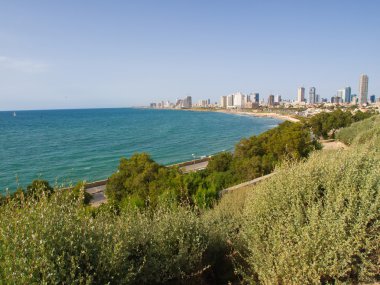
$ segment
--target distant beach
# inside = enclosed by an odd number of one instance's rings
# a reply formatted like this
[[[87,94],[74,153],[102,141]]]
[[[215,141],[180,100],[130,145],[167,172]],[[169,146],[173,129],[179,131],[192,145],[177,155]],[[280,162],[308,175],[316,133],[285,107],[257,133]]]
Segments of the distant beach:
[[[271,112],[272,113],[267,113],[251,112],[241,111],[234,109],[221,109],[223,110],[219,110],[215,111],[218,112],[230,114],[235,114],[252,116],[256,117],[267,118],[272,118],[289,121],[294,122],[299,122],[299,120],[291,116],[287,115],[283,115]]]

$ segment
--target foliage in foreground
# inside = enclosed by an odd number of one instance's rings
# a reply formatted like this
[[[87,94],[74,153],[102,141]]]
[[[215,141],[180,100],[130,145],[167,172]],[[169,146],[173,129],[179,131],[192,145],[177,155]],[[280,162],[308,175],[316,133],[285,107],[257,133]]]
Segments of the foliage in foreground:
[[[206,231],[194,212],[186,208],[158,209],[154,212],[122,212],[117,215],[108,209],[99,210],[95,216],[87,212],[82,205],[63,193],[55,193],[50,199],[42,195],[39,200],[27,199],[23,201],[21,206],[13,201],[0,208],[0,280],[6,284],[160,284],[174,280],[178,282],[197,278],[197,274],[203,270],[202,257],[207,245]]]
[[[380,277],[380,159],[379,140],[375,138],[363,146],[358,146],[347,151],[331,152],[316,152],[304,163],[283,166],[274,177],[260,185],[249,193],[244,211],[245,219],[242,228],[242,236],[247,248],[246,261],[249,266],[244,268],[246,280],[254,284],[334,284],[378,281]]]

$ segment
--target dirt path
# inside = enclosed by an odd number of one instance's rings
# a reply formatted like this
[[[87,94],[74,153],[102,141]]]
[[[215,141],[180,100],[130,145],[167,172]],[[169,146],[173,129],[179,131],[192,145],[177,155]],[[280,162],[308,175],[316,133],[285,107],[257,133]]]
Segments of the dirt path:
[[[343,143],[339,141],[325,140],[327,141],[320,141],[323,147],[323,150],[339,150],[344,149],[342,150],[348,149],[348,146]]]

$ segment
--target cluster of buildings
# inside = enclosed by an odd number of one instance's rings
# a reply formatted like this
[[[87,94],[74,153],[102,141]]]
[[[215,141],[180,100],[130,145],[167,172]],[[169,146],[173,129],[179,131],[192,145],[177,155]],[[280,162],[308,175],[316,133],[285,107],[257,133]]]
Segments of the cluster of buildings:
[[[192,97],[191,96],[187,96],[183,99],[177,99],[176,103],[173,103],[167,100],[168,101],[163,101],[156,103],[150,103],[150,108],[157,109],[166,109],[170,108],[179,109],[189,109],[193,107],[192,101]]]
[[[316,87],[310,87],[307,95],[304,87],[299,87],[297,91],[297,99],[293,101],[287,100],[283,100],[280,95],[269,95],[266,101],[262,99],[261,102],[259,93],[251,93],[246,95],[241,92],[237,92],[226,96],[221,96],[219,103],[211,103],[211,99],[200,100],[194,104],[192,102],[192,97],[188,96],[183,99],[177,99],[176,103],[172,103],[169,101],[162,101],[158,103],[151,103],[150,108],[164,108],[187,109],[196,107],[197,108],[212,108],[235,109],[251,109],[258,108],[262,106],[272,107],[281,106],[287,107],[300,106],[311,106],[321,104],[321,103],[335,105],[356,105],[365,106],[376,103],[380,104],[380,98],[376,99],[375,95],[371,95],[368,99],[368,75],[362,74],[359,81],[359,91],[358,95],[351,92],[351,87],[347,87],[337,90],[337,93],[329,99],[321,97],[317,92]]]
[[[197,104],[194,104],[194,107],[203,108],[211,108],[218,107],[218,104],[217,103],[213,104],[210,99],[201,99],[203,100],[199,100]]]
[[[309,90],[308,98],[306,98],[305,93],[305,87],[300,87],[298,88],[296,104],[308,104],[310,105],[322,103],[327,103],[345,105],[351,104],[354,105],[360,104],[358,105],[364,106],[370,103],[376,103],[376,95],[371,95],[368,101],[368,75],[362,74],[359,81],[359,94],[351,94],[351,87],[347,87],[337,90],[337,94],[330,98],[330,102],[327,98],[321,98],[316,92],[316,88],[312,86]]]
[[[254,108],[255,106],[259,106],[260,102],[259,101],[259,93],[252,93],[248,95],[244,95],[244,94],[240,92],[236,92],[227,96],[222,96],[220,100],[220,107],[228,109],[233,108]]]

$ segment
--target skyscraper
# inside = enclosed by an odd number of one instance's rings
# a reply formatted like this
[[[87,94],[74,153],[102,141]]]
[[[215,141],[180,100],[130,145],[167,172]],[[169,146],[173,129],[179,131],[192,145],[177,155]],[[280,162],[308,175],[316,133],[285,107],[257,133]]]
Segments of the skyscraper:
[[[360,77],[359,88],[359,105],[366,104],[368,100],[368,76],[364,74],[363,73]]]
[[[351,87],[345,87],[344,90],[344,95],[342,99],[343,101],[343,103],[350,103],[351,101]]]
[[[243,108],[245,104],[246,100],[245,102],[246,98],[245,100],[245,95],[240,92],[238,92],[233,94],[234,98],[234,106],[238,108]]]
[[[223,108],[227,108],[227,96],[221,96],[220,107]]]
[[[299,87],[298,90],[297,95],[297,99],[298,103],[305,102],[305,88],[303,87]]]
[[[259,103],[259,93],[254,93],[254,103]]]
[[[341,98],[343,98],[344,94],[344,89],[339,89],[337,92],[337,93],[336,97]]]
[[[192,98],[191,96],[187,96],[183,101],[183,108],[192,108]]]
[[[311,87],[309,90],[309,104],[315,104],[316,102],[316,89],[315,87]]]
[[[275,99],[274,95],[269,95],[268,100],[268,105],[270,106],[274,106],[275,101],[274,103],[274,97]]]
[[[234,95],[232,94],[230,95],[228,95],[227,98],[227,108],[231,108],[234,107]]]

